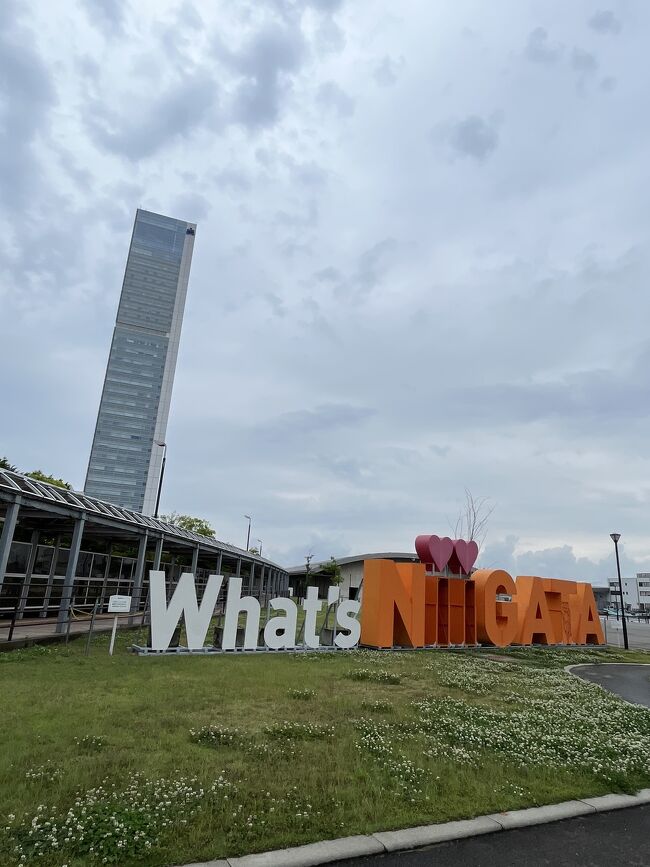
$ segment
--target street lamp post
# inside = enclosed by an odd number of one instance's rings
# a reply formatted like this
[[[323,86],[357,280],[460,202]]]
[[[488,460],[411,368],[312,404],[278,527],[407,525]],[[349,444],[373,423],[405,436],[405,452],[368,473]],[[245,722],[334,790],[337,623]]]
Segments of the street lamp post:
[[[257,540],[259,544],[259,556],[263,555],[262,554],[262,540],[258,539]]]
[[[623,631],[624,645],[625,649],[628,650],[629,646],[625,609],[623,598],[623,592],[621,574],[618,548],[618,544],[621,534],[619,533],[611,533],[609,537],[614,541],[615,547],[618,581],[619,587],[621,615]]]
[[[247,534],[246,551],[248,551],[250,546],[251,521],[251,517],[248,515],[244,515],[245,518],[248,519],[248,529]]]
[[[163,454],[161,469],[158,488],[156,504],[154,517],[157,518],[158,517],[161,494],[164,475],[166,460],[167,444],[164,442],[160,442],[156,441],[156,445],[160,446],[164,449]]]

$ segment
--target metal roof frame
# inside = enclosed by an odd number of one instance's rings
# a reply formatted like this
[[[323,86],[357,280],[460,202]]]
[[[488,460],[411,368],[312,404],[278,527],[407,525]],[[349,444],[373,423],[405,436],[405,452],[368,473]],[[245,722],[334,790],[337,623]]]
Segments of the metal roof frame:
[[[23,474],[0,468],[0,501],[11,501],[19,497],[23,505],[72,518],[78,517],[83,514],[88,522],[134,532],[144,530],[162,534],[169,539],[197,544],[204,549],[229,554],[262,565],[268,565],[285,572],[284,568],[271,561],[224,542],[176,527],[157,518],[140,514],[90,496],[29,478]]]

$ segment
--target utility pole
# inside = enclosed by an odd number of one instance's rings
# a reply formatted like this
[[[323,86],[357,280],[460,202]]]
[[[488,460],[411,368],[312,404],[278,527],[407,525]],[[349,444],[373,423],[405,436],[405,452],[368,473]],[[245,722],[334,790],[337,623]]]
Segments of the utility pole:
[[[625,649],[628,650],[629,646],[625,609],[623,597],[623,592],[621,574],[618,548],[618,544],[621,534],[619,533],[612,533],[610,536],[614,542],[615,546],[619,591],[621,603],[621,615],[623,632],[624,644]]]

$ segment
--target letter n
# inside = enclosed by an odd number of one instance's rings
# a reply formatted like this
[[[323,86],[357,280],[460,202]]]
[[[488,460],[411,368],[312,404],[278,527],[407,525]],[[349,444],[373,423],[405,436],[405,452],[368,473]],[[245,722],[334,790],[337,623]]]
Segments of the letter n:
[[[361,644],[373,647],[391,647],[396,646],[423,647],[425,642],[425,564],[399,564],[389,560],[368,560],[364,562],[363,595],[361,614]]]

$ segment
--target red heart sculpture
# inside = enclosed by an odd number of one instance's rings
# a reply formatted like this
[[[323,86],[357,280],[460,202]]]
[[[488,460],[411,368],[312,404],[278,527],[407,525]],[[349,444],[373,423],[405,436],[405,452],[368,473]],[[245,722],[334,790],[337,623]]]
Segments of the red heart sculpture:
[[[450,559],[450,568],[453,573],[457,572],[469,575],[473,566],[477,559],[479,550],[478,545],[475,541],[455,540],[453,544],[453,555]]]
[[[417,537],[415,543],[416,551],[422,563],[432,563],[439,572],[443,571],[454,551],[454,543],[450,538],[446,537],[441,538],[436,535],[422,536]]]
[[[417,555],[422,563],[431,563],[432,561],[428,546],[431,535],[418,535],[415,540],[415,547]]]

